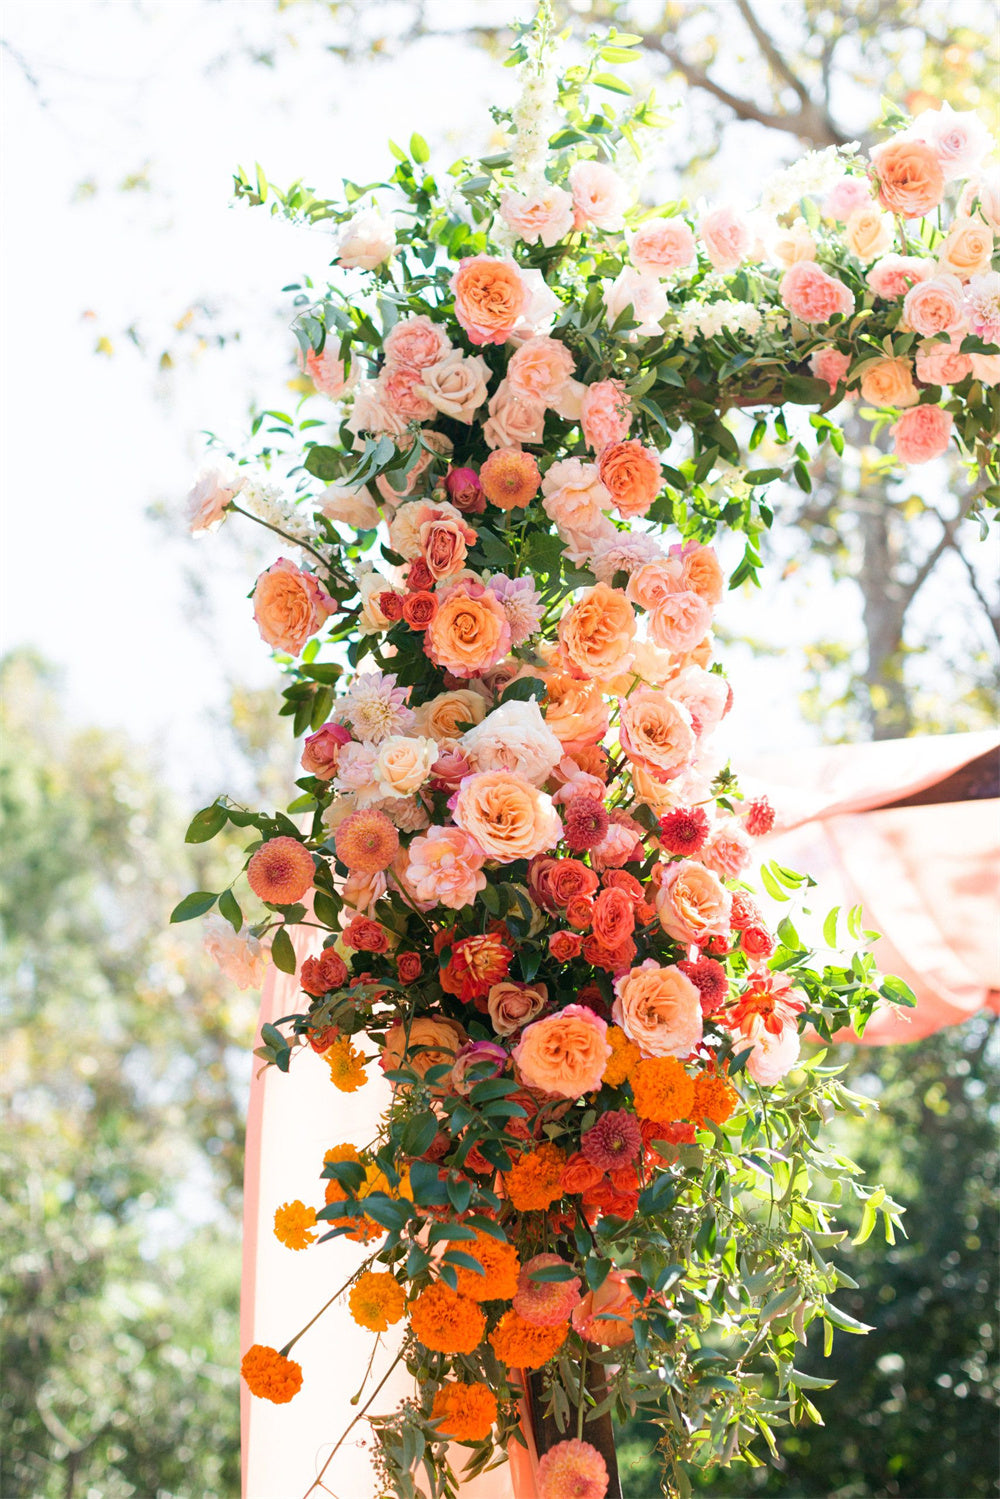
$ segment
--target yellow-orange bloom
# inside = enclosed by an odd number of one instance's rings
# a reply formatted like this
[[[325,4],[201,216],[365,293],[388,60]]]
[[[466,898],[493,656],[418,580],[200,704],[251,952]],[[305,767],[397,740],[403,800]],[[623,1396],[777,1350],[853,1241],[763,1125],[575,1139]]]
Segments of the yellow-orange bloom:
[[[401,1320],[405,1310],[405,1293],[391,1273],[370,1271],[362,1274],[349,1292],[349,1305],[352,1317],[360,1325],[374,1332],[386,1332],[389,1326]]]
[[[317,1235],[311,1231],[315,1226],[317,1221],[315,1209],[298,1200],[279,1206],[274,1215],[274,1232],[277,1239],[288,1248],[295,1250],[303,1249],[316,1240]]]
[[[276,1350],[265,1345],[254,1344],[244,1355],[241,1364],[241,1374],[252,1394],[276,1403],[288,1403],[302,1386],[302,1370],[298,1363],[285,1357]]]
[[[479,477],[481,486],[488,499],[504,511],[526,507],[539,491],[540,473],[536,460],[530,455],[517,448],[500,448],[493,452],[482,467]]]
[[[690,1116],[701,1124],[710,1119],[721,1126],[732,1116],[740,1101],[740,1096],[735,1087],[726,1078],[703,1071],[694,1081],[694,1098]]]
[[[521,1156],[503,1178],[505,1192],[512,1205],[519,1211],[546,1210],[561,1194],[561,1177],[566,1158],[563,1150],[550,1142],[546,1142],[533,1151]]]
[[[431,1413],[431,1420],[440,1420],[439,1435],[455,1441],[480,1441],[488,1436],[498,1414],[497,1399],[485,1384],[448,1381],[435,1392]]]
[[[612,1053],[605,1067],[602,1081],[609,1086],[619,1086],[629,1079],[641,1056],[638,1046],[617,1026],[609,1026],[606,1038],[612,1049]]]
[[[513,1368],[538,1369],[553,1358],[562,1346],[569,1330],[568,1320],[553,1326],[539,1327],[527,1321],[512,1309],[503,1314],[500,1322],[491,1334],[489,1340],[499,1361]]]
[[[363,1054],[355,1048],[347,1037],[338,1037],[323,1055],[329,1067],[331,1080],[340,1091],[353,1092],[360,1088],[368,1080],[365,1071]]]
[[[502,1242],[485,1233],[478,1232],[475,1241],[463,1241],[456,1243],[455,1248],[469,1255],[481,1264],[485,1273],[481,1275],[467,1266],[457,1268],[458,1292],[478,1302],[511,1299],[517,1291],[520,1263],[516,1248],[511,1244]]]
[[[672,1057],[653,1057],[639,1061],[631,1075],[631,1080],[636,1110],[640,1118],[663,1122],[670,1122],[687,1118],[691,1113],[695,1095],[694,1082],[677,1059]]]
[[[479,1307],[473,1300],[454,1291],[441,1282],[435,1282],[420,1292],[410,1307],[410,1322],[416,1336],[423,1345],[432,1351],[448,1353],[471,1353],[479,1344],[485,1331],[486,1319]]]

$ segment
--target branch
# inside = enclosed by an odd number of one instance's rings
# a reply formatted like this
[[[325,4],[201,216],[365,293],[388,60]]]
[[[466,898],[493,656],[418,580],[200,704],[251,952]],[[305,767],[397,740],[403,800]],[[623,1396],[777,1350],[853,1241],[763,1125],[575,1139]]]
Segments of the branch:
[[[812,106],[812,101],[805,86],[793,70],[770,36],[761,25],[748,0],[735,0],[736,6],[759,48],[776,75],[791,87],[804,106]]]
[[[928,555],[911,582],[902,589],[904,609],[908,607],[933,570],[943,553],[950,547],[962,554],[954,535],[954,528],[968,516],[979,495],[979,491],[975,489],[966,496],[956,515],[950,521],[938,515],[943,531],[941,539]]]

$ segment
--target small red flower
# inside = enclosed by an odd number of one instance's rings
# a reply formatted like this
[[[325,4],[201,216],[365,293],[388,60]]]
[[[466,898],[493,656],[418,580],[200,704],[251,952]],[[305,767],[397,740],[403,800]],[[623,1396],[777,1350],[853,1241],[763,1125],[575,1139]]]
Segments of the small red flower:
[[[378,953],[388,951],[388,935],[379,923],[369,918],[358,915],[354,917],[343,933],[343,940],[345,945],[359,951]]]
[[[660,840],[663,847],[669,854],[691,856],[699,851],[707,841],[709,830],[708,817],[702,807],[690,808],[679,808],[665,814],[659,820]]]
[[[412,593],[426,590],[432,586],[434,580],[426,561],[420,556],[410,564],[407,574],[406,581],[407,589]]]
[[[314,997],[321,997],[332,990],[342,988],[347,978],[348,970],[342,958],[333,948],[325,948],[320,957],[310,957],[303,962],[300,974],[300,984],[304,991]]]
[[[728,982],[725,970],[722,965],[711,958],[702,957],[695,961],[682,961],[677,966],[698,988],[702,1011],[705,1016],[713,1014],[728,999]]]
[[[747,926],[763,924],[763,915],[755,900],[745,891],[738,890],[733,892],[730,924],[733,930],[741,931]]]
[[[609,818],[602,801],[586,795],[574,795],[566,804],[564,816],[564,839],[569,848],[575,852],[584,852],[596,847],[606,835],[609,823]]]
[[[393,590],[386,590],[378,595],[378,607],[386,618],[393,621],[399,620],[403,614],[403,596]]]
[[[398,975],[402,983],[407,984],[413,983],[422,973],[422,960],[418,954],[414,952],[398,953],[396,960]]]
[[[419,631],[425,630],[432,621],[438,610],[438,603],[434,594],[425,589],[409,593],[402,608],[402,617],[410,628]]]
[[[747,832],[753,836],[764,836],[773,829],[775,821],[775,811],[765,796],[750,803],[746,810],[744,817],[744,824]]]
[[[466,1002],[488,995],[490,988],[507,976],[514,952],[494,932],[462,939],[453,946],[449,963],[441,970],[441,984],[443,989]]]

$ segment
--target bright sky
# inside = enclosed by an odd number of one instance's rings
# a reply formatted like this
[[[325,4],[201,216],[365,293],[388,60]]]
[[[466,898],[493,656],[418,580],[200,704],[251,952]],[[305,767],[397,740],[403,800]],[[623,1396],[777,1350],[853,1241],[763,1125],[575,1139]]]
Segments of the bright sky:
[[[179,514],[208,428],[238,447],[250,403],[287,405],[291,342],[282,327],[280,287],[303,270],[321,273],[329,258],[327,239],[229,204],[233,168],[259,160],[277,183],[300,177],[321,189],[335,189],[342,174],[366,182],[388,170],[387,135],[406,140],[415,128],[441,149],[444,160],[490,142],[489,104],[508,102],[514,76],[476,47],[444,37],[414,45],[400,58],[349,67],[321,46],[320,17],[305,5],[279,15],[271,0],[218,4],[203,0],[5,0],[4,170],[9,208],[3,259],[2,399],[7,425],[2,449],[4,576],[0,617],[3,647],[29,643],[65,669],[67,707],[78,720],[120,726],[156,747],[165,776],[181,788],[216,793],[231,775],[217,721],[230,681],[259,685],[276,679],[245,600],[257,567],[232,539],[192,543]],[[738,694],[726,748],[762,750],[816,739],[795,707],[800,683],[788,662],[753,661],[740,649],[729,656]],[[721,623],[738,632],[781,641],[810,636],[817,606],[830,615],[832,635],[856,628],[856,605],[846,585],[807,596],[792,582],[777,594],[731,596]],[[217,328],[241,331],[240,343],[196,355],[172,325],[201,300],[220,309]],[[122,336],[133,321],[156,355],[166,346],[187,351],[165,377]],[[188,575],[193,569],[208,595],[210,629],[195,620]],[[499,17],[522,14],[531,4],[496,0]],[[274,48],[277,67],[254,64],[253,52]],[[120,190],[136,174],[148,177],[149,189]],[[94,353],[101,336],[113,340],[110,358]],[[152,522],[149,507],[160,507],[168,519]]]

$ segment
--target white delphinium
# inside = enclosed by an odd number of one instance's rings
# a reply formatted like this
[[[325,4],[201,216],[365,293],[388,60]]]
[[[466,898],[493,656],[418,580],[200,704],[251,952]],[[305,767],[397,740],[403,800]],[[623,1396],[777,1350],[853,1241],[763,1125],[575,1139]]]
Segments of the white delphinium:
[[[528,58],[520,67],[521,93],[511,112],[514,135],[511,144],[512,170],[512,186],[515,191],[530,196],[544,184],[549,140],[557,122],[558,83],[554,66],[554,49],[550,40],[551,12],[545,4],[540,9]]]
[[[287,499],[279,486],[260,474],[249,474],[244,481],[240,494],[241,507],[250,515],[292,541],[314,552],[328,552],[330,548],[325,548],[306,513]]]
[[[851,142],[808,152],[798,161],[776,173],[766,180],[762,190],[759,207],[765,214],[778,217],[790,211],[805,197],[824,194],[842,177],[846,163],[860,150],[859,142]]]

